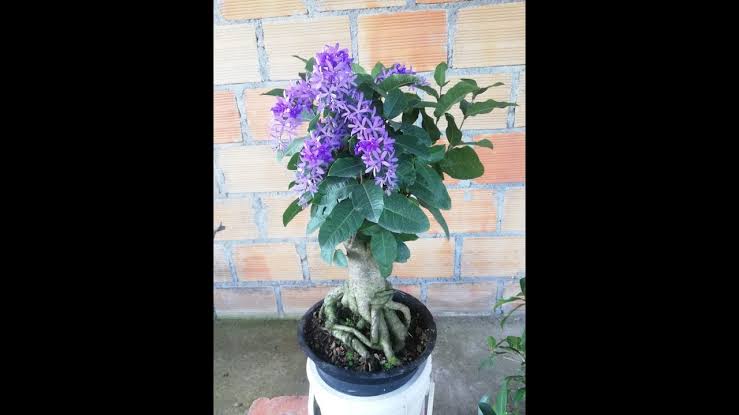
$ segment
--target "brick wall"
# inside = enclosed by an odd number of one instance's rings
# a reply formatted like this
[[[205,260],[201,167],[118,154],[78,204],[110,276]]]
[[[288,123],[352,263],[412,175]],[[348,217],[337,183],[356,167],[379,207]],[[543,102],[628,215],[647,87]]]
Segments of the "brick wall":
[[[217,234],[214,244],[214,301],[217,315],[297,316],[346,278],[346,269],[329,266],[320,259],[316,233],[306,238],[307,212],[303,212],[285,228],[280,221],[283,210],[295,197],[286,189],[294,174],[276,160],[268,141],[267,126],[274,97],[259,95],[272,88],[283,87],[304,67],[292,54],[308,58],[327,43],[346,46],[360,64],[369,69],[379,60],[387,65],[397,62],[408,64],[433,81],[432,72],[436,64],[446,60],[449,64],[448,78],[472,77],[482,85],[500,81],[506,86],[492,88],[480,97],[517,102],[519,106],[472,118],[464,124],[464,140],[487,138],[494,142],[495,150],[477,148],[486,173],[474,181],[446,179],[454,209],[443,212],[453,236],[447,241],[437,223],[430,217],[431,229],[409,244],[412,254],[408,263],[395,265],[390,281],[397,287],[421,299],[436,315],[490,314],[495,299],[515,294],[519,279],[525,275],[525,58],[524,2],[493,1],[395,0],[217,0],[214,5],[214,172],[216,189],[214,196],[214,226],[221,222],[227,229]],[[444,117],[438,125],[444,132]]]

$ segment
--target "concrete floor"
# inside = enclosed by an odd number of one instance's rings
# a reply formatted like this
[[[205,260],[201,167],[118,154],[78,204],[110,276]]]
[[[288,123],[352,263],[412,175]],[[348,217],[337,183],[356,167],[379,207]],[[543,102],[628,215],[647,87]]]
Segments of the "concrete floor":
[[[299,348],[296,340],[297,320],[241,320],[219,319],[214,322],[214,413],[218,415],[244,415],[253,401],[260,397],[272,397],[284,395],[308,395],[308,384],[305,373],[305,356]],[[436,346],[433,353],[433,369],[432,376],[435,383],[434,413],[444,415],[477,415],[477,400],[486,393],[494,396],[504,376],[514,374],[520,366],[516,363],[500,359],[492,369],[478,369],[481,360],[488,356],[486,337],[492,335],[498,339],[507,335],[520,335],[525,321],[512,318],[507,321],[505,330],[501,330],[498,321],[490,317],[437,317],[436,321],[438,330]]]

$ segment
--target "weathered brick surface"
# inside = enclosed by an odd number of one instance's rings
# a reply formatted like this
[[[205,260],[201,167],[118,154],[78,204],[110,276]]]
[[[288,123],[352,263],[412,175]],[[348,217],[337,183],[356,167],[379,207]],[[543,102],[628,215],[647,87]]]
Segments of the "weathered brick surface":
[[[262,203],[267,213],[266,217],[267,235],[270,238],[295,237],[302,237],[306,236],[306,229],[310,216],[310,209],[306,209],[297,214],[286,227],[283,224],[282,216],[287,207],[297,198],[294,196],[262,196]]]
[[[453,277],[454,251],[454,243],[453,239],[447,240],[444,238],[435,238],[431,239],[419,239],[415,241],[406,242],[411,252],[411,258],[405,263],[394,263],[392,275],[401,278],[449,277]]]
[[[316,0],[318,10],[323,11],[356,9],[375,8],[380,7],[403,6],[407,3],[405,0]]]
[[[439,62],[446,61],[447,45],[446,10],[430,10],[428,11],[406,12],[394,14],[368,15],[358,17],[358,42],[361,64],[368,68],[372,68],[376,62],[380,61],[387,66],[397,62],[412,65],[415,70],[420,71],[433,70]]]
[[[260,80],[255,29],[253,25],[246,24],[242,25],[232,25],[216,26],[214,30],[214,84],[226,84],[246,82],[254,82]]]
[[[448,190],[452,203],[452,209],[447,211],[443,209],[441,212],[445,219],[451,233],[475,232],[494,232],[496,229],[496,208],[495,191],[491,190]],[[443,229],[428,211],[423,209],[427,215],[431,224],[430,233],[443,233]]]
[[[214,273],[213,277],[214,282],[231,282],[231,275],[226,261],[225,252],[223,246],[219,245],[214,245]]]
[[[264,23],[264,40],[269,62],[270,78],[274,80],[291,79],[298,79],[298,72],[304,72],[304,63],[291,55],[297,55],[305,59],[312,57],[327,44],[333,45],[337,43],[351,51],[351,44],[349,26],[349,18],[345,16],[319,17],[308,21],[295,21],[276,23]]]
[[[276,160],[274,150],[268,145],[255,145],[224,149],[220,153],[219,158],[220,166],[223,172],[228,193],[254,192],[287,191],[289,183],[294,179],[294,171],[287,170],[286,166],[288,161],[285,157],[281,162]]]
[[[240,142],[241,140],[240,118],[235,96],[231,91],[214,91],[214,103],[213,134],[214,143],[218,144]]]
[[[243,281],[299,280],[303,280],[300,259],[293,243],[264,243],[262,244],[238,245],[233,247],[233,258],[239,279]]]
[[[520,2],[461,9],[458,13],[453,62],[454,67],[466,67],[516,65],[525,63],[525,3]]]
[[[495,301],[495,297],[497,293],[497,287],[495,283],[484,282],[482,283],[467,283],[463,284],[451,283],[436,283],[428,285],[428,296],[427,305],[432,313],[479,313],[486,314],[492,312],[492,307]]]
[[[492,134],[475,136],[472,141],[478,141],[482,139],[488,139],[494,144],[494,150],[484,148],[476,150],[481,162],[484,166],[485,170],[483,176],[473,180],[479,183],[516,183],[525,181],[525,133],[509,133],[505,134]]]
[[[461,266],[461,275],[470,276],[511,276],[525,271],[525,238],[521,236],[509,237],[464,238]]]
[[[308,415],[308,396],[283,396],[272,398],[261,397],[252,402],[247,415]]]
[[[309,266],[311,280],[323,280],[344,279],[348,279],[348,272],[347,268],[334,265],[330,265],[321,259],[320,252],[320,245],[316,242],[306,243],[307,258]],[[342,244],[341,246],[336,247],[343,252],[346,252]],[[315,232],[316,236],[319,232]]]
[[[247,198],[240,198],[236,199],[219,199],[214,201],[214,230],[220,223],[226,228],[216,233],[215,240],[234,240],[249,239],[257,237],[257,228],[254,222],[254,216],[251,204],[251,200]]]
[[[269,125],[272,118],[272,114],[271,109],[277,101],[277,97],[262,94],[267,92],[274,88],[245,89],[244,93],[245,109],[247,122],[249,130],[253,139],[257,141],[261,141],[270,140],[269,129]],[[298,131],[305,131],[308,124],[304,123],[300,126]],[[281,89],[287,85],[282,85]]]
[[[221,13],[225,19],[248,19],[280,16],[284,16],[307,13],[304,3],[300,0],[281,0],[277,1],[271,0],[222,0]]]
[[[226,289],[214,288],[214,305],[218,314],[222,316],[237,315],[273,315],[277,314],[276,301],[273,288],[269,287],[259,287],[257,288],[230,288]]]
[[[303,314],[313,305],[324,298],[325,296],[333,287],[321,286],[314,287],[281,287],[283,308],[285,313],[293,315],[298,314]]]
[[[502,231],[525,231],[525,189],[523,188],[508,189],[505,194],[504,205],[504,212],[502,224]]]

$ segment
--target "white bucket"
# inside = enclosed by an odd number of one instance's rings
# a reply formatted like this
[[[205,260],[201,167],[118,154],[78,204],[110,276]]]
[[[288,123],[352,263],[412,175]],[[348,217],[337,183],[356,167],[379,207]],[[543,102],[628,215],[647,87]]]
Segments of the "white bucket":
[[[419,367],[415,374],[406,384],[395,390],[385,394],[367,397],[361,397],[348,395],[335,390],[325,383],[318,373],[315,364],[311,359],[307,359],[306,368],[307,375],[310,386],[308,404],[308,415],[319,415],[319,413],[314,411],[314,401],[320,409],[320,415],[428,415],[432,415],[433,397],[433,383],[431,379],[431,355],[429,355],[423,367]]]

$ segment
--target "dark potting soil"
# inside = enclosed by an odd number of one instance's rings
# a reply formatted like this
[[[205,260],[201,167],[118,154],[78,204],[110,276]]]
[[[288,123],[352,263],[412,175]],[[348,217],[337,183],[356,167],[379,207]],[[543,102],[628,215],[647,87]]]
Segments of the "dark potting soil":
[[[357,371],[375,372],[389,369],[388,361],[383,351],[369,348],[369,356],[365,359],[351,349],[347,348],[342,341],[336,338],[323,327],[325,317],[319,316],[319,309],[314,312],[306,325],[305,332],[307,343],[317,355],[337,366]],[[400,365],[413,361],[424,352],[428,344],[431,329],[424,327],[419,327],[420,313],[412,313],[411,322],[405,342],[405,348],[395,353]],[[351,311],[343,307],[337,307],[338,321],[342,322],[353,317]],[[366,337],[370,337],[370,330],[367,326],[364,330],[360,330]],[[399,318],[403,320],[402,313],[395,311]]]

